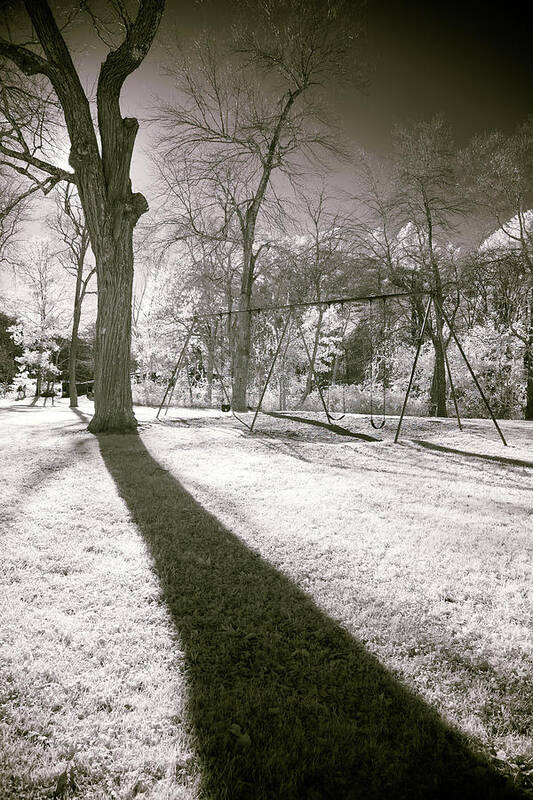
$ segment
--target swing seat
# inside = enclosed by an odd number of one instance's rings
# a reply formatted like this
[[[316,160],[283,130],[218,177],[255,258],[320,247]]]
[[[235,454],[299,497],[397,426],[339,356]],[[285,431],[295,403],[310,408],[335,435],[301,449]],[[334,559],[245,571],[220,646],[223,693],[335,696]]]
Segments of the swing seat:
[[[231,409],[231,405],[228,403],[223,403],[222,402],[221,407],[222,412],[226,413],[230,411]]]

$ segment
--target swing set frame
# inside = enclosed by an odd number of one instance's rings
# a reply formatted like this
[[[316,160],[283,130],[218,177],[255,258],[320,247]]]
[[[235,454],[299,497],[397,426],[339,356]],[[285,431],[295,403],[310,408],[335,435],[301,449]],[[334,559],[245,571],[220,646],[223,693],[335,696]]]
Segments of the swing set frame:
[[[155,418],[159,419],[164,406],[166,415],[173,397],[179,372],[184,362],[187,349],[199,321],[205,319],[244,313],[258,313],[273,310],[287,310],[288,313],[255,409],[249,408],[254,414],[250,424],[234,411],[229,393],[216,363],[213,366],[221,386],[222,392],[234,418],[251,432],[254,430],[273,372],[296,308],[332,306],[368,302],[371,316],[373,301],[382,300],[384,318],[386,300],[417,296],[427,297],[423,320],[418,339],[409,379],[393,443],[398,443],[401,431],[432,306],[444,320],[455,343],[465,363],[503,444],[507,447],[507,442],[495,417],[493,411],[463,348],[455,332],[452,322],[435,296],[434,292],[425,292],[405,292],[330,299],[322,301],[313,301],[251,308],[246,311],[237,310],[216,312],[211,314],[195,315],[187,321],[191,322],[186,331],[185,338]],[[336,418],[330,413],[300,322],[296,320],[298,335],[302,341],[312,376],[315,382],[322,406],[332,430],[341,430],[333,424],[341,419],[346,415]],[[463,430],[450,366],[445,346],[440,332],[446,370],[459,429]],[[384,427],[386,419],[385,401],[383,405],[383,419],[379,422],[374,421],[371,386],[371,423],[376,431]],[[373,384],[373,372],[370,383]]]

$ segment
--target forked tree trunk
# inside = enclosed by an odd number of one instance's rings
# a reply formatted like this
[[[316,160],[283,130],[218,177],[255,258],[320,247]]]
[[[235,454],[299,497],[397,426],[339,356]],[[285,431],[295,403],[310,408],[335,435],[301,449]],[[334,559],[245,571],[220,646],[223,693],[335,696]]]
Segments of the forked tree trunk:
[[[292,107],[297,97],[304,91],[305,87],[300,86],[287,94],[268,147],[268,151],[263,165],[261,177],[254,196],[242,220],[243,248],[243,265],[238,313],[237,318],[236,351],[234,366],[232,397],[232,404],[235,411],[247,411],[247,390],[249,371],[251,340],[251,317],[249,312],[253,287],[255,264],[257,256],[253,251],[257,218],[264,199],[268,183],[274,168],[275,158],[281,134],[285,126]]]

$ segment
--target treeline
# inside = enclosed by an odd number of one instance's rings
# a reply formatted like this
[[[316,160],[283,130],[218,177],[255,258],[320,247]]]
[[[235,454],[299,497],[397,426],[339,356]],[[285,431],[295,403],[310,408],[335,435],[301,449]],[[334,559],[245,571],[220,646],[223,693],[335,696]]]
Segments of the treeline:
[[[221,394],[220,377],[234,389],[243,360],[242,325],[247,331],[246,405],[253,405],[286,321],[286,312],[246,313],[247,309],[357,296],[391,294],[408,295],[385,303],[348,304],[329,313],[326,305],[308,309],[296,306],[273,379],[279,407],[302,407],[312,395],[318,409],[317,383],[325,388],[344,386],[342,402],[355,411],[368,411],[371,391],[388,389],[390,408],[396,410],[406,386],[429,292],[435,299],[428,322],[414,394],[417,412],[446,417],[452,406],[450,374],[455,374],[456,393],[467,415],[487,413],[452,339],[446,317],[458,335],[499,416],[533,418],[532,302],[533,280],[533,212],[530,208],[533,167],[533,122],[528,120],[509,136],[494,131],[475,138],[466,148],[456,148],[444,118],[438,117],[394,131],[394,151],[380,163],[365,154],[357,154],[354,196],[339,198],[321,186],[274,199],[275,208],[258,215],[253,256],[253,276],[246,279],[245,231],[227,198],[235,196],[236,177],[204,186],[206,156],[200,167],[175,140],[174,162],[167,149],[154,157],[162,175],[173,174],[178,162],[189,178],[170,184],[159,221],[151,231],[153,252],[165,253],[156,270],[147,270],[135,326],[134,347],[140,374],[167,377],[190,318],[219,311],[234,313],[200,319],[183,376],[182,401],[210,402],[214,390]],[[155,401],[161,391],[149,384],[135,396]],[[305,328],[308,356],[299,329]],[[209,154],[211,143],[203,142],[202,152]],[[215,205],[224,197],[224,212]]]
[[[0,97],[3,204],[0,210],[0,253],[19,274],[29,259],[14,258],[16,233],[37,192],[58,196],[50,252],[71,275],[69,332],[71,404],[76,405],[76,365],[82,305],[98,277],[95,342],[96,412],[90,430],[129,430],[136,425],[131,406],[130,376],[133,371],[146,398],[155,397],[168,377],[192,315],[201,316],[184,373],[189,400],[198,394],[208,403],[222,381],[237,412],[253,404],[286,322],[285,314],[258,315],[252,308],[318,301],[333,297],[401,293],[408,296],[385,307],[296,309],[285,335],[274,381],[280,405],[313,403],[318,387],[364,398],[376,383],[398,396],[407,378],[429,291],[434,300],[415,386],[419,410],[443,416],[451,409],[448,362],[459,372],[457,390],[473,414],[479,411],[462,380],[446,317],[464,342],[501,415],[533,417],[533,302],[532,221],[533,122],[527,119],[513,133],[487,132],[458,149],[443,117],[397,128],[391,153],[380,162],[343,139],[326,98],[341,76],[357,88],[366,81],[358,15],[350,3],[294,0],[263,4],[215,43],[206,35],[187,46],[169,47],[166,68],[174,93],[152,113],[152,212],[148,218],[145,197],[132,191],[129,170],[138,122],[120,117],[120,88],[148,52],[160,20],[163,0],[140,6],[138,16],[126,25],[115,7],[110,9],[109,52],[98,73],[96,100],[86,97],[68,50],[68,25],[62,27],[43,0],[25,10],[46,57],[0,37]],[[69,170],[53,162],[51,145],[61,132],[70,143]],[[341,170],[353,178],[353,191],[340,193],[329,178]],[[18,334],[22,348],[30,353],[36,341],[28,322]],[[33,349],[50,356],[40,371],[53,366],[54,348],[44,343]],[[215,310],[233,313],[206,318]],[[21,185],[9,187],[14,174]],[[25,272],[30,284],[36,272]],[[134,253],[137,279],[133,288]]]

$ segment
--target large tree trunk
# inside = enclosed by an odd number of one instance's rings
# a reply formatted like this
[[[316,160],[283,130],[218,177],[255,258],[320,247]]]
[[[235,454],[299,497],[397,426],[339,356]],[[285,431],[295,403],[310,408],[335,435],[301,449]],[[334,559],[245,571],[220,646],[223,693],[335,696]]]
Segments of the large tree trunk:
[[[108,257],[101,260],[96,256],[98,283],[98,311],[96,327],[95,372],[94,394],[95,398],[95,414],[88,427],[90,433],[135,431],[137,425],[132,408],[130,348],[131,340],[131,318],[133,275],[133,248],[132,244],[133,226],[127,217],[123,217],[119,226],[115,227],[114,236],[108,238],[102,250]]]
[[[529,313],[527,343],[524,358],[524,363],[526,375],[526,400],[525,419],[529,421],[533,421],[533,286],[530,290],[529,301]]]
[[[69,404],[72,409],[78,406],[78,400],[76,384],[76,373],[79,325],[81,314],[81,305],[80,298],[82,281],[80,271],[78,271],[76,285],[71,341],[69,356]]]
[[[251,323],[249,311],[250,305],[250,299],[245,295],[241,295],[239,306],[239,313],[236,338],[236,354],[234,362],[234,369],[232,395],[233,410],[242,412],[247,410],[247,391],[249,372],[251,337]]]
[[[439,269],[433,253],[432,238],[432,228],[430,224],[430,240],[431,262],[434,280],[435,296],[434,309],[435,315],[434,319],[435,329],[431,336],[435,354],[435,360],[430,397],[431,409],[431,414],[438,417],[447,417],[447,405],[446,400],[447,382],[445,358],[445,348],[443,332],[444,322],[442,311],[444,299]]]
[[[206,378],[207,383],[206,402],[211,407],[213,403],[213,393],[214,371],[214,350],[216,346],[216,341],[214,341],[209,344],[207,355]]]
[[[443,329],[443,319],[440,311],[436,306],[435,311],[435,331],[431,333],[431,337],[435,355],[435,359],[432,380],[430,395],[430,411],[432,416],[443,417],[447,417],[447,406],[446,397],[447,385]]]
[[[431,415],[439,417],[447,417],[446,388],[446,380],[445,361],[442,340],[435,339],[433,342],[435,353],[435,358],[430,395]]]
[[[251,316],[249,312],[251,304],[251,298],[253,283],[253,273],[254,263],[252,247],[253,234],[249,234],[249,241],[244,241],[243,256],[243,269],[241,281],[241,290],[239,300],[235,341],[236,345],[236,351],[233,368],[232,405],[234,410],[240,412],[247,411],[247,392],[249,373],[251,338]]]

